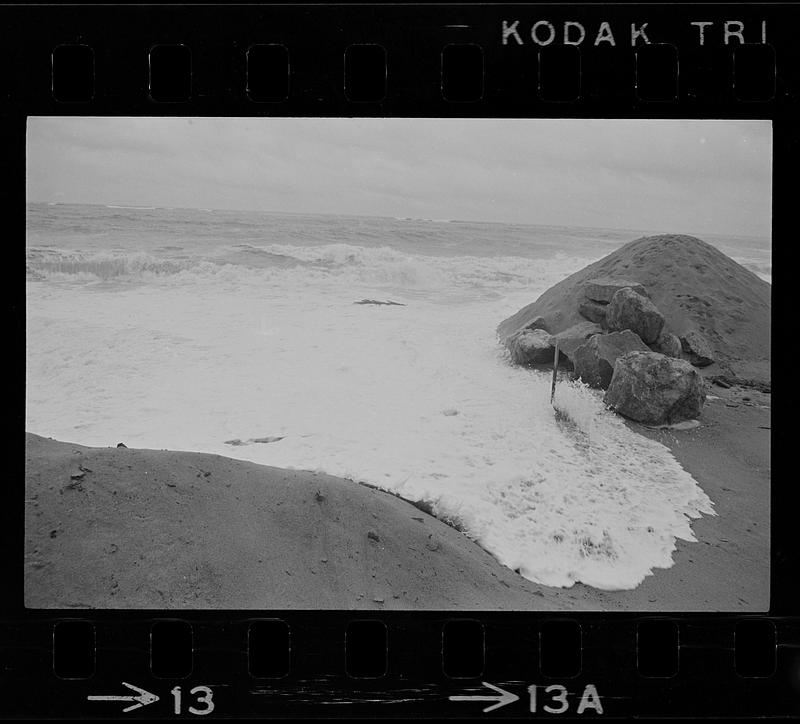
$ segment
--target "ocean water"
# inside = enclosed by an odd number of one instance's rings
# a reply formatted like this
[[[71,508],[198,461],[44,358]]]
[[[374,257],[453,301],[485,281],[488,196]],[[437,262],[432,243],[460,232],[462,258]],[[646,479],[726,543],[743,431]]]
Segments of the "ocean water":
[[[26,305],[26,430],[85,445],[195,450],[289,468],[317,470],[378,486],[413,501],[428,501],[437,515],[457,525],[502,562],[532,581],[566,587],[579,581],[603,589],[634,588],[656,567],[670,567],[676,539],[693,540],[691,520],[713,512],[713,503],[665,447],[636,434],[603,407],[601,394],[577,384],[559,384],[556,403],[567,415],[553,414],[549,374],[512,367],[494,335],[497,324],[561,278],[646,232],[447,221],[175,209],[28,204]],[[703,236],[768,280],[771,272],[769,239]],[[353,304],[364,299],[395,301],[396,305]]]

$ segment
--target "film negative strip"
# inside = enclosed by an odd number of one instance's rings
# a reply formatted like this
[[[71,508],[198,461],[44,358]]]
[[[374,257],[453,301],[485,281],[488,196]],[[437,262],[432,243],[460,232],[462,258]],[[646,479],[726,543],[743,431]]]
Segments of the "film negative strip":
[[[799,5],[727,5],[0,5],[0,115],[8,250],[26,256],[25,285],[9,284],[13,409],[7,416],[12,470],[3,495],[2,717],[11,719],[372,717],[527,718],[796,717],[800,712],[800,620],[797,615],[798,554],[786,422],[773,433],[772,376],[781,381],[775,416],[794,405],[789,353],[772,355],[773,255],[790,261],[800,148],[800,52],[795,40]],[[788,310],[786,264],[779,261],[775,305]]]

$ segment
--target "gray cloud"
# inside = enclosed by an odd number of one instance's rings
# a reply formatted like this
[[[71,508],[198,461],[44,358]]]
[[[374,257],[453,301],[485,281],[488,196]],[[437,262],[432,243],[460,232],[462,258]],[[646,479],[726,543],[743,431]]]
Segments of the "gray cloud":
[[[412,216],[711,233],[770,235],[772,125],[765,121],[717,121],[402,119],[47,118],[29,118],[27,191],[29,200],[401,216]]]

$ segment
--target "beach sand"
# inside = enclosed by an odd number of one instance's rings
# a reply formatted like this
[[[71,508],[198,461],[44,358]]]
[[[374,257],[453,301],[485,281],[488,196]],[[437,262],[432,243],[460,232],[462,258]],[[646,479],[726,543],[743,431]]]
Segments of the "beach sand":
[[[711,387],[699,428],[688,430],[650,430],[631,423],[632,428],[666,445],[714,501],[718,515],[693,522],[697,543],[678,541],[672,568],[657,570],[634,590],[609,592],[582,585],[563,590],[534,584],[504,567],[467,536],[395,496],[349,481],[318,473],[279,469],[209,454],[117,448],[92,448],[26,435],[25,605],[32,608],[130,608],[544,610],[767,611],[769,603],[770,396],[753,390]]]
[[[609,593],[586,588],[579,583],[575,588],[583,591],[603,610],[738,611],[766,612],[769,607],[770,563],[770,395],[740,386],[724,389],[709,384],[707,400],[700,419],[700,427],[689,430],[651,430],[635,423],[628,423],[631,428],[667,446],[681,464],[696,480],[713,501],[717,516],[704,516],[691,524],[698,543],[678,541],[672,568],[658,569],[634,590]]]

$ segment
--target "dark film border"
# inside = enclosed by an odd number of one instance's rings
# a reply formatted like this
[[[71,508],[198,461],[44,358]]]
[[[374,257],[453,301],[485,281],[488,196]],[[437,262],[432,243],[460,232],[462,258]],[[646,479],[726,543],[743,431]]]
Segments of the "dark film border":
[[[771,118],[774,123],[774,242],[776,289],[784,290],[782,256],[787,253],[798,151],[800,65],[793,35],[800,14],[795,6],[475,6],[135,7],[0,7],[0,120],[6,141],[0,152],[9,182],[0,193],[14,244],[24,236],[25,119],[28,115],[329,116]],[[22,608],[22,491],[10,486],[4,493],[3,679],[12,686],[0,706],[5,716],[90,716],[85,697],[98,692],[119,693],[122,679],[173,700],[165,685],[180,687],[188,706],[192,685],[217,684],[217,714],[325,714],[336,701],[335,714],[463,716],[467,705],[450,702],[448,694],[492,694],[481,682],[493,682],[521,697],[506,709],[508,716],[531,716],[529,685],[553,686],[552,663],[576,706],[587,683],[594,683],[606,703],[605,715],[784,715],[795,712],[800,682],[800,632],[793,583],[798,566],[787,487],[778,476],[772,488],[772,586],[770,611],[765,615],[592,613],[475,614],[328,612],[28,611]],[[577,67],[570,44],[542,43],[576,17],[594,40],[607,21],[618,42],[579,46]],[[346,49],[368,46],[384,49],[385,73],[348,63]],[[22,290],[13,286],[8,297],[16,351],[24,347]],[[265,618],[274,624],[259,630],[279,656],[254,662],[247,645]],[[19,440],[24,418],[24,388],[17,386],[14,411],[6,417],[11,440]],[[166,662],[153,662],[153,630],[180,649]],[[359,626],[385,631],[388,653],[384,661]],[[650,44],[630,44],[626,29],[647,22]],[[446,81],[442,57],[448,46],[465,58],[447,67],[456,80]],[[791,380],[785,355],[774,355],[777,380]],[[462,630],[456,652],[441,649],[452,626]],[[368,650],[365,659],[348,661],[348,631],[352,651],[357,640]],[[777,457],[785,454],[785,428],[772,432]],[[153,49],[161,61],[165,74],[153,84]],[[23,358],[12,354],[13,374],[24,380]],[[258,82],[249,82],[248,71],[260,62],[264,67]],[[553,638],[553,626],[566,624],[572,635]],[[729,45],[712,37],[729,23]],[[778,416],[791,401],[779,394],[774,401]],[[563,648],[554,661],[547,651],[553,639]],[[11,451],[15,474],[22,458],[20,445]],[[693,21],[707,22],[703,46]],[[575,627],[579,632],[579,674],[575,668]],[[503,34],[518,21],[519,44],[514,33]],[[187,666],[187,631],[193,643]],[[759,23],[767,22],[766,43]]]

